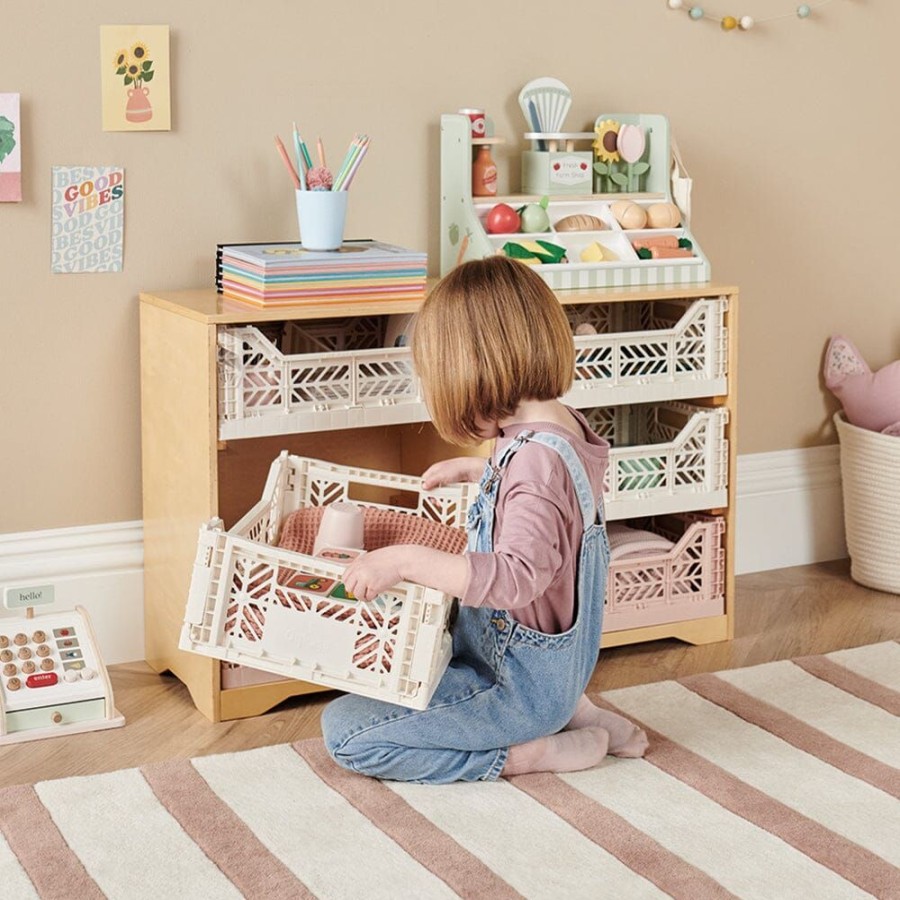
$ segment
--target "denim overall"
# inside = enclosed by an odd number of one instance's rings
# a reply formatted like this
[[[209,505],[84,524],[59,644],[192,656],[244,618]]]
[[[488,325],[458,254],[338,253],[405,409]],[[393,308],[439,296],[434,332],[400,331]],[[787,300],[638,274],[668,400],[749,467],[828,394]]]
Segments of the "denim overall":
[[[467,521],[469,551],[492,552],[494,511],[502,475],[514,455],[527,440],[544,444],[559,453],[568,468],[585,521],[577,573],[575,620],[569,630],[559,634],[545,634],[517,623],[505,610],[461,606],[453,635],[453,657],[427,708],[422,712],[358,695],[345,695],[332,702],[323,712],[322,726],[326,747],[337,763],[353,771],[384,779],[424,783],[497,779],[505,764],[510,746],[558,732],[568,723],[593,671],[599,650],[609,553],[601,503],[596,503],[584,467],[570,443],[556,434],[521,432],[492,464],[488,462]]]

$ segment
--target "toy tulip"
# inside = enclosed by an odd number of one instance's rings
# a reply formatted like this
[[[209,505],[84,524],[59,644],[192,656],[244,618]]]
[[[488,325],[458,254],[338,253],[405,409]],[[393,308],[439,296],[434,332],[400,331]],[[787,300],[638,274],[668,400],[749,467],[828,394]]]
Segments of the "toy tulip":
[[[638,178],[649,169],[649,164],[640,160],[646,149],[646,140],[644,129],[636,125],[622,124],[617,135],[617,149],[620,156],[627,164],[627,191],[633,192],[638,190]]]

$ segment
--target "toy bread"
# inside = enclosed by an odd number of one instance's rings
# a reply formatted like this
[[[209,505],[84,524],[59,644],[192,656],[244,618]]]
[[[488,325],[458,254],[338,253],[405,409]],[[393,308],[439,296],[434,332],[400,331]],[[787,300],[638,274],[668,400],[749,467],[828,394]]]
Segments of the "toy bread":
[[[555,231],[560,232],[593,231],[598,231],[605,228],[603,221],[599,218],[595,216],[586,214],[575,214],[564,217],[554,224]]]

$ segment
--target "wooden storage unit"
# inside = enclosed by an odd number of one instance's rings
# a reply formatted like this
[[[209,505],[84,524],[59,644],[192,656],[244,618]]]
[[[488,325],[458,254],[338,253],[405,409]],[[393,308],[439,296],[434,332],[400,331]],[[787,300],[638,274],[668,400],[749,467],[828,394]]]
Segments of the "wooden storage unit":
[[[146,659],[157,672],[170,671],[187,686],[198,709],[214,721],[257,715],[293,696],[321,690],[319,686],[297,681],[277,681],[223,689],[220,661],[177,650],[201,525],[218,516],[230,527],[258,500],[271,462],[282,451],[344,464],[416,475],[437,459],[458,455],[460,449],[444,444],[424,419],[420,405],[411,405],[408,422],[397,421],[395,408],[387,407],[384,425],[369,417],[365,427],[344,429],[345,416],[324,412],[317,430],[281,434],[276,423],[268,433],[221,442],[219,414],[218,334],[223,327],[319,320],[358,316],[380,316],[415,312],[417,301],[371,302],[258,310],[224,298],[211,289],[141,294],[141,355]],[[694,644],[723,640],[733,636],[733,570],[736,401],[735,388],[737,315],[737,290],[726,285],[702,284],[667,288],[587,289],[556,292],[566,308],[671,301],[683,303],[704,298],[721,298],[728,376],[713,382],[698,376],[698,396],[690,396],[691,404],[727,409],[727,503],[712,512],[725,518],[725,597],[723,614],[603,634],[603,647],[673,636]],[[606,404],[612,406],[637,402],[640,379],[620,391],[610,387]],[[647,401],[661,399],[659,386],[647,377]],[[576,393],[566,399],[581,405]],[[589,391],[591,406],[598,401]]]

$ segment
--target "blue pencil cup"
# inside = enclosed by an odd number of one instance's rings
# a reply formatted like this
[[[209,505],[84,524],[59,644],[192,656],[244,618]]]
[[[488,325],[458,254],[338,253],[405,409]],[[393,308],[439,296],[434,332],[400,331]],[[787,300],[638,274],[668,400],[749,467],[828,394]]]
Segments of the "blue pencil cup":
[[[308,250],[317,251],[337,250],[342,245],[348,197],[347,191],[326,191],[296,190],[297,213],[302,247]]]

